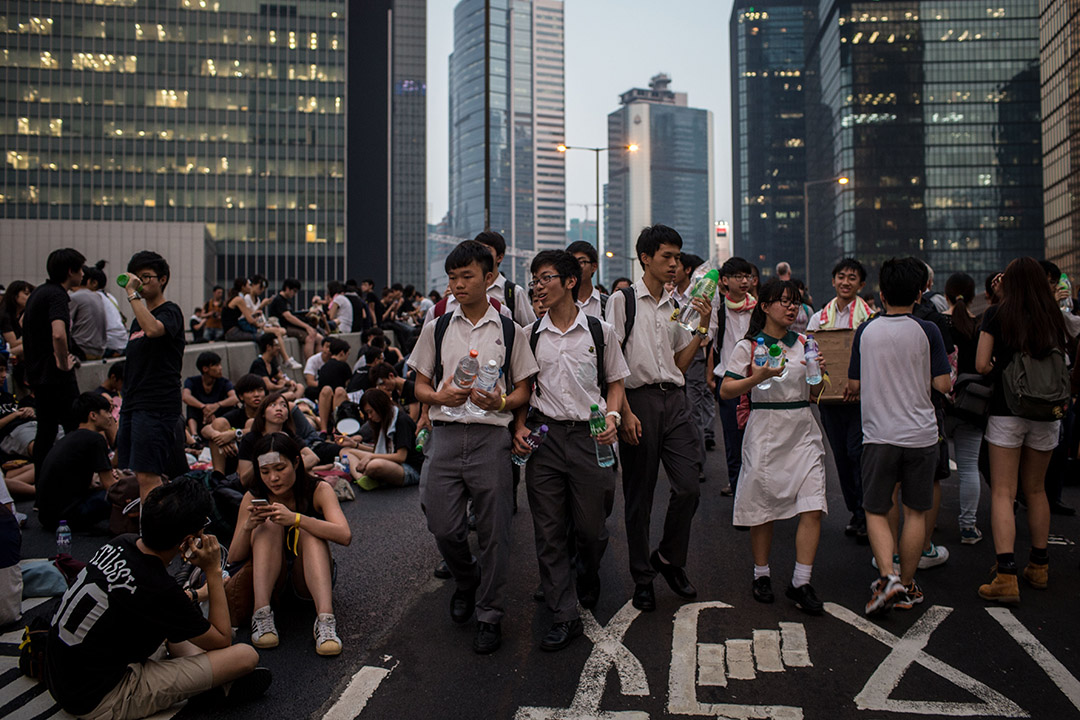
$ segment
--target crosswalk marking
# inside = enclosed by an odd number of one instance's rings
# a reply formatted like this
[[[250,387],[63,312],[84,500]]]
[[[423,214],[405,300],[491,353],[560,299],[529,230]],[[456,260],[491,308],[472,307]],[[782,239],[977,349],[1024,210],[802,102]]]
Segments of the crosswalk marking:
[[[1074,706],[1080,709],[1080,681],[1040,642],[1033,635],[1007,608],[986,608],[987,612],[1008,632],[1065,695]]]
[[[809,654],[805,628],[801,623],[779,622],[780,627],[783,661],[784,665],[791,667],[813,667]]]
[[[352,720],[360,715],[375,691],[381,683],[391,672],[393,668],[389,669],[372,666],[363,666],[353,677],[344,691],[327,713],[323,716],[324,720]]]
[[[728,677],[733,680],[754,680],[756,676],[754,667],[751,640],[730,639],[725,642],[727,658]]]
[[[699,643],[697,647],[698,657],[698,684],[702,686],[721,687],[727,687],[727,679],[725,669],[725,645],[714,643]]]
[[[0,707],[3,707],[19,696],[26,692],[35,688],[37,683],[23,675],[20,675],[12,681],[0,688]]]
[[[753,634],[753,645],[756,667],[759,672],[783,672],[784,668],[781,659],[780,631],[754,629]]]

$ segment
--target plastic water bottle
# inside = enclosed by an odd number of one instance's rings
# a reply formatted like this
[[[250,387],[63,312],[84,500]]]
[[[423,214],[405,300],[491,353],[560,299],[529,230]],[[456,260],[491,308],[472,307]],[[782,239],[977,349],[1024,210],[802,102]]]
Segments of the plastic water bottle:
[[[805,345],[804,355],[806,363],[806,380],[809,385],[816,385],[821,383],[823,379],[818,361],[819,353],[819,347],[812,335],[809,335]]]
[[[348,454],[342,454],[340,457],[340,462],[341,468],[347,475],[351,475],[350,468],[350,459]]]
[[[416,440],[416,444],[415,448],[418,452],[422,452],[428,441],[430,439],[431,431],[426,427],[417,433],[415,440]]]
[[[496,360],[492,359],[485,365],[480,368],[475,381],[474,387],[489,393],[495,389],[500,373],[500,369]],[[476,417],[483,417],[488,415],[488,411],[484,410],[472,402],[470,398],[465,405],[466,411],[470,414]]]
[[[764,344],[764,338],[759,336],[756,341],[753,353],[753,364],[757,367],[765,367],[768,363],[768,352]],[[758,389],[763,390],[768,389],[772,383],[772,378],[768,378],[757,385]]]
[[[460,360],[454,375],[453,382],[458,388],[471,389],[479,371],[478,350],[470,350],[468,355]],[[468,414],[464,404],[456,407],[442,406],[443,413],[455,419],[461,418]]]
[[[61,520],[56,531],[56,546],[57,554],[65,553],[70,554],[72,535],[70,528],[65,520]]]
[[[597,460],[599,466],[605,468],[613,466],[615,461],[613,449],[613,445],[605,445],[600,443],[596,438],[607,429],[606,416],[600,412],[598,404],[592,404],[590,408],[590,418],[589,420],[590,432],[594,438]]]
[[[126,288],[131,278],[130,274],[122,273],[116,277],[116,281],[117,285],[122,288]]]
[[[768,355],[768,368],[775,369],[783,367],[784,354],[782,349],[779,344],[774,344],[769,348]],[[784,373],[780,377],[784,377]]]
[[[530,450],[528,454],[523,456],[513,453],[511,457],[515,465],[520,466],[524,466],[533,452],[541,445],[545,438],[548,431],[548,425],[542,425],[535,430],[525,439],[525,443],[529,446]]]
[[[1065,289],[1068,293],[1068,296],[1060,301],[1059,302],[1059,306],[1062,311],[1071,313],[1073,309],[1072,286],[1067,274],[1065,273],[1061,273],[1057,286],[1059,290]]]
[[[691,290],[688,302],[679,310],[677,321],[682,327],[692,332],[701,326],[701,317],[699,312],[692,307],[692,300],[697,297],[702,297],[711,301],[715,293],[719,280],[719,270],[711,269],[695,284]]]

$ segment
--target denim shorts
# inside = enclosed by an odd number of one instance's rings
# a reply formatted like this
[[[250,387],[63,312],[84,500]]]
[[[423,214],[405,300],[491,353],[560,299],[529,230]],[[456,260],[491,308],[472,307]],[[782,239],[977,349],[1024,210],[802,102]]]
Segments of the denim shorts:
[[[420,471],[408,463],[402,465],[404,473],[404,479],[402,485],[407,486],[418,485],[420,478]]]
[[[177,414],[145,411],[121,412],[117,437],[119,467],[138,473],[165,475],[176,440],[177,423],[180,418]]]

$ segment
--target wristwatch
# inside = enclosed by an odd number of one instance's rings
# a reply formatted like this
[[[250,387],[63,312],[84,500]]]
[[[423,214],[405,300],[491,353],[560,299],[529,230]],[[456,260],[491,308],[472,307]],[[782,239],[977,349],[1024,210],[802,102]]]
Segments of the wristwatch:
[[[622,419],[621,413],[614,411],[610,411],[606,413],[606,416],[613,416],[615,420],[616,427],[621,427]]]
[[[703,337],[707,336],[708,334],[708,328],[699,326],[696,330],[695,332],[699,334]]]
[[[140,299],[142,298],[141,294],[137,291],[136,291],[129,295],[128,296],[129,302]]]

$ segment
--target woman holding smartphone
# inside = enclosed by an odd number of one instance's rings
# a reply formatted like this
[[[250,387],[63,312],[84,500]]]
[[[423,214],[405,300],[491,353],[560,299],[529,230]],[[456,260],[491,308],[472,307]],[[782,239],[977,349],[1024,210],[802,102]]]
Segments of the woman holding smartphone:
[[[382,390],[373,388],[364,392],[359,404],[376,439],[373,446],[359,446],[360,449],[342,449],[341,456],[349,458],[349,470],[352,477],[363,489],[370,490],[384,484],[398,487],[418,484],[424,456],[415,447],[416,424],[404,409],[396,405],[389,395]]]
[[[254,453],[258,470],[242,500],[235,532],[230,547],[230,559],[234,561],[250,560],[255,610],[252,619],[251,644],[260,649],[276,647],[280,643],[270,602],[275,591],[290,584],[298,596],[314,600],[317,616],[313,631],[317,654],[326,656],[339,655],[343,646],[337,634],[332,601],[333,567],[329,543],[349,546],[352,537],[350,528],[331,486],[310,476],[304,466],[301,445],[288,434],[277,432],[262,436],[255,444]]]

